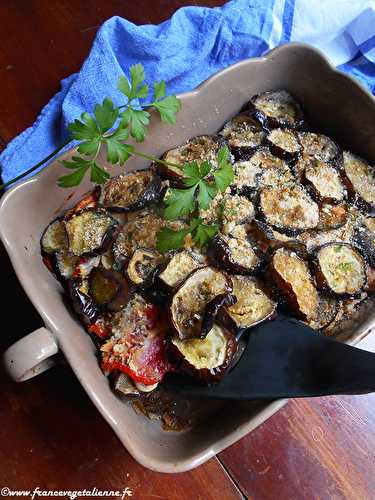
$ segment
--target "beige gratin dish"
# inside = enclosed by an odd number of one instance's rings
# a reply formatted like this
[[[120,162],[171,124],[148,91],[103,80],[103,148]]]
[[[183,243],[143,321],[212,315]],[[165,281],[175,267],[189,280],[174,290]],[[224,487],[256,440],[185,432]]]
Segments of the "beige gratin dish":
[[[60,157],[47,169],[10,189],[0,201],[0,233],[17,275],[26,292],[43,319],[45,326],[21,340],[5,353],[4,360],[11,377],[19,381],[32,377],[53,365],[51,356],[61,350],[93,402],[132,456],[145,467],[162,472],[182,472],[196,467],[250,432],[283,406],[287,400],[258,403],[230,402],[224,403],[212,402],[212,407],[205,410],[205,416],[191,429],[176,433],[163,431],[159,423],[137,414],[113,393],[106,378],[101,372],[95,355],[96,349],[81,325],[72,315],[62,299],[62,289],[42,263],[39,244],[41,232],[57,213],[77,201],[89,188],[88,182],[71,191],[56,187],[56,180],[63,172],[59,163]],[[143,146],[145,152],[159,155],[193,136],[216,132],[228,118],[235,114],[252,95],[262,91],[286,89],[301,102],[309,122],[354,152],[375,162],[375,99],[351,78],[335,70],[319,52],[307,45],[292,43],[273,50],[264,57],[245,60],[230,67],[213,76],[193,91],[180,95],[183,105],[176,126],[161,124],[157,118],[152,121],[149,134]],[[343,335],[342,339],[354,344],[370,332],[375,322],[375,309],[373,314],[367,312],[365,320],[358,319]],[[126,168],[137,169],[145,166],[144,161],[130,160]],[[111,167],[111,171],[117,175],[120,169]],[[62,157],[72,155],[72,150]]]

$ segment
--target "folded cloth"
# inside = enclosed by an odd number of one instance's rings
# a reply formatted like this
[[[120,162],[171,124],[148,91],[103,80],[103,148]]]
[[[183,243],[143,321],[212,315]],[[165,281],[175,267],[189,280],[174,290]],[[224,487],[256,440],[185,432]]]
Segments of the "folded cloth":
[[[292,40],[306,42],[324,51],[333,64],[357,78],[375,94],[375,0],[333,0],[329,2],[320,0],[234,0],[219,8],[186,7],[179,10],[170,19],[158,25],[147,25],[139,26],[119,17],[112,17],[103,24],[99,30],[90,53],[79,72],[61,81],[61,89],[44,108],[34,124],[10,142],[0,156],[0,165],[5,183],[49,155],[66,139],[66,125],[85,111],[92,111],[95,104],[110,96],[115,103],[124,102],[116,86],[119,75],[127,74],[129,65],[140,62],[145,66],[148,81],[165,79],[169,93],[178,93],[190,90],[214,73],[229,65],[246,58],[260,55],[274,47]]]

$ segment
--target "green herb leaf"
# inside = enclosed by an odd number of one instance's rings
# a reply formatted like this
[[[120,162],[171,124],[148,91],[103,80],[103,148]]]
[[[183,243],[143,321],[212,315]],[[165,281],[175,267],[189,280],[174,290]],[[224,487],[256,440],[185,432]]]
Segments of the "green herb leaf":
[[[193,236],[194,243],[201,247],[206,245],[217,233],[219,230],[219,225],[215,224],[211,224],[209,225],[201,223],[197,226],[197,227],[195,231],[194,238]]]
[[[157,241],[156,246],[157,250],[163,253],[180,248],[184,245],[184,240],[186,236],[190,231],[190,228],[186,229],[179,230],[175,230],[168,228],[162,228],[157,234]]]
[[[124,75],[119,78],[118,82],[117,87],[128,99],[129,104],[135,98],[141,99],[148,96],[149,89],[148,85],[143,83],[145,79],[145,75],[144,68],[142,64],[137,64],[130,67],[130,84],[128,79]]]
[[[176,96],[170,95],[159,101],[153,102],[152,104],[158,111],[160,115],[161,121],[172,124],[176,123],[176,113],[182,108],[181,102]]]
[[[166,82],[163,80],[159,82],[155,81],[154,84],[154,97],[155,101],[158,101],[164,97],[165,97],[166,93]]]
[[[234,177],[234,173],[233,169],[229,160],[229,151],[226,145],[219,150],[217,155],[218,163],[218,169],[214,170],[212,173],[215,179],[216,184],[220,191],[224,192],[231,183]]]
[[[128,159],[131,154],[134,150],[133,146],[122,142],[128,139],[128,130],[120,125],[114,133],[104,139],[107,146],[107,160],[115,165],[117,164],[121,165],[125,163]]]
[[[118,108],[115,108],[113,102],[109,98],[105,98],[102,104],[97,104],[94,109],[94,113],[96,120],[97,126],[102,134],[106,132],[112,128],[115,123],[119,113]]]
[[[353,264],[350,262],[344,262],[342,263],[341,263],[336,267],[340,270],[344,272],[349,271],[353,268]]]
[[[80,154],[88,155],[92,155],[96,154],[97,151],[100,146],[101,142],[100,138],[99,138],[89,141],[85,141],[79,144],[78,148],[77,149]]]
[[[195,161],[194,161],[190,163],[186,163],[183,167],[183,171],[184,175],[183,181],[184,185],[189,187],[198,184],[201,178],[200,174],[200,170],[197,162]]]
[[[147,129],[150,119],[150,115],[147,111],[141,110],[137,110],[130,108],[128,108],[121,114],[123,126],[129,126],[131,136],[135,138],[137,142],[143,142]]]
[[[128,99],[131,94],[131,87],[127,78],[125,77],[127,76],[122,75],[119,79],[117,85],[118,90],[124,94]]]
[[[170,190],[164,200],[167,206],[164,212],[164,217],[169,220],[173,220],[190,214],[194,210],[195,206],[195,197],[196,185],[186,189],[170,189]]]
[[[135,64],[130,67],[131,85],[131,94],[133,97],[137,96],[137,92],[139,85],[141,85],[145,79],[145,73],[144,68],[142,64]]]
[[[200,208],[205,209],[209,208],[214,197],[216,196],[217,192],[217,188],[213,185],[205,181],[200,181],[199,184],[198,201]]]
[[[334,248],[334,252],[336,253],[341,252],[342,248],[342,247],[338,245],[339,246],[335,246]]]
[[[86,112],[81,114],[81,120],[76,119],[76,120],[68,125],[68,130],[72,139],[80,141],[91,140],[100,138],[100,132],[94,119]]]
[[[202,162],[199,167],[200,176],[202,179],[206,176],[207,176],[210,171],[213,170],[213,167],[211,163],[206,160]]]
[[[94,161],[91,167],[91,176],[90,178],[91,182],[98,184],[102,184],[106,182],[110,176],[110,174],[105,170],[97,164]]]
[[[72,161],[65,161],[61,162],[66,168],[76,170],[71,174],[66,175],[60,177],[57,182],[60,187],[68,188],[74,186],[79,185],[86,173],[92,166],[92,162],[84,159],[80,157],[72,157]]]
[[[60,162],[65,168],[72,169],[78,169],[82,167],[87,166],[89,167],[91,164],[91,160],[86,160],[78,156],[72,156],[71,160],[64,160]]]

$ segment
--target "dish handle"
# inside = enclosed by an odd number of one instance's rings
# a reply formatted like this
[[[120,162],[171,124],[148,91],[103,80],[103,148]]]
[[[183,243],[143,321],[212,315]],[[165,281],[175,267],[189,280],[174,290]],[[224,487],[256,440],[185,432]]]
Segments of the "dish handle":
[[[45,327],[41,327],[15,343],[7,349],[3,355],[3,363],[7,372],[12,379],[17,382],[22,382],[32,378],[47,370],[56,364],[53,357],[58,351],[58,346],[54,336]]]

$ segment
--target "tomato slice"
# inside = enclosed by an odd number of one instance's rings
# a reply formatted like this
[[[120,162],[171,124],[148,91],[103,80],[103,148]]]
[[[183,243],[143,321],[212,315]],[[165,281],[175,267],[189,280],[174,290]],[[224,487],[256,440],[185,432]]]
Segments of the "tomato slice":
[[[158,310],[154,305],[147,303],[143,298],[139,297],[131,304],[131,302],[126,309],[118,315],[118,322],[120,326],[115,333],[102,348],[102,368],[104,372],[121,371],[129,375],[132,379],[145,385],[152,385],[158,383],[171,368],[166,352],[166,324],[161,318]]]
[[[89,333],[91,333],[99,337],[99,338],[106,339],[109,337],[109,330],[103,325],[97,322],[89,325],[88,328]]]

